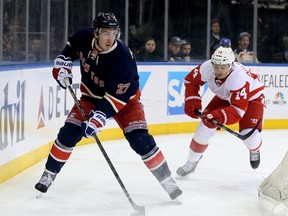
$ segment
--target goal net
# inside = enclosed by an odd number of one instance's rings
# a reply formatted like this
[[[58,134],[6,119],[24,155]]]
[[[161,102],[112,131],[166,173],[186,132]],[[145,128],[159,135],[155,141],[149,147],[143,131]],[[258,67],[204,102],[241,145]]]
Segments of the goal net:
[[[266,208],[269,208],[269,210],[278,215],[288,215],[288,152],[287,152],[281,163],[278,166],[269,176],[264,179],[259,188],[259,194],[260,202],[261,200],[263,205],[264,204]]]

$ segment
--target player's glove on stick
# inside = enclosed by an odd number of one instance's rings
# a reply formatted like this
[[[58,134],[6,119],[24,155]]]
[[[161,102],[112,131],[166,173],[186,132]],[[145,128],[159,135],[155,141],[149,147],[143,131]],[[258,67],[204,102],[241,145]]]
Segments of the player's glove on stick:
[[[68,79],[71,85],[72,83],[72,77],[73,79],[72,70],[73,63],[71,59],[71,58],[63,56],[64,55],[59,55],[54,61],[54,67],[52,71],[54,79],[55,79],[62,88],[66,89],[66,85],[64,81],[65,78],[69,78]]]
[[[218,126],[212,121],[216,122],[215,121],[221,124],[225,124],[227,120],[226,114],[224,110],[223,109],[219,109],[211,112],[205,113],[204,114],[202,117],[201,116],[203,124],[209,128],[215,128]]]
[[[84,121],[81,126],[83,133],[83,134],[86,138],[90,138],[94,136],[93,135],[95,132],[97,136],[100,132],[102,127],[104,127],[106,123],[106,116],[103,112],[99,111],[94,111],[92,110],[89,115],[90,117],[88,121]]]

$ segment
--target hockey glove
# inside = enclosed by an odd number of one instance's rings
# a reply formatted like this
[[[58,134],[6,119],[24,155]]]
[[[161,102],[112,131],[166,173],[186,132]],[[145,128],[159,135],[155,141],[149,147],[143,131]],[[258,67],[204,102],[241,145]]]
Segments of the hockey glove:
[[[219,109],[211,112],[205,113],[204,114],[202,118],[201,116],[203,124],[209,128],[215,128],[218,126],[212,122],[215,121],[221,124],[225,124],[227,120],[226,114],[224,110],[223,109]]]
[[[189,96],[191,97],[186,97],[185,102],[185,106],[184,110],[187,115],[193,118],[200,118],[195,114],[195,110],[197,110],[201,111],[202,107],[202,101],[200,96]]]
[[[73,64],[71,58],[63,56],[64,55],[59,55],[54,61],[54,67],[52,71],[54,79],[55,79],[62,88],[66,89],[66,85],[64,81],[65,77],[69,79],[69,83],[72,84],[72,79],[73,77],[71,69],[72,69]]]
[[[104,127],[106,123],[106,116],[103,112],[99,111],[94,111],[92,110],[89,115],[90,117],[88,121],[83,122],[81,126],[83,134],[86,138],[90,138],[94,136],[93,135],[95,132],[97,136],[100,132],[102,127]]]

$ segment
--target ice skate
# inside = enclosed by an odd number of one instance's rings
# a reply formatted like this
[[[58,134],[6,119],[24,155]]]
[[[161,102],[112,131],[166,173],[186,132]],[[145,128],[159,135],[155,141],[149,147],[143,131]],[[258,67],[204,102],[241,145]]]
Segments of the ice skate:
[[[179,177],[188,177],[188,175],[194,172],[198,164],[198,163],[202,157],[202,155],[198,161],[188,161],[182,166],[178,168],[176,172]]]
[[[259,167],[260,161],[260,151],[258,150],[256,151],[249,151],[250,153],[250,164],[253,169],[257,169]]]
[[[35,186],[36,187],[34,188],[42,193],[46,193],[48,189],[51,185],[52,184],[56,177],[56,173],[53,173],[47,170],[45,170],[41,177],[39,181]]]
[[[167,178],[160,182],[160,183],[163,188],[169,195],[172,200],[176,199],[178,197],[182,194],[182,191],[178,186],[172,177],[169,177]]]

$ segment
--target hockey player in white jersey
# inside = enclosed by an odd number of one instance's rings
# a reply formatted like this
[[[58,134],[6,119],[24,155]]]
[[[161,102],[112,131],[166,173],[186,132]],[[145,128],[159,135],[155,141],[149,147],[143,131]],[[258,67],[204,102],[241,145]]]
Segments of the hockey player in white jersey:
[[[186,76],[184,81],[185,87],[185,113],[192,118],[201,118],[201,122],[198,126],[189,146],[188,160],[183,166],[177,169],[177,176],[184,177],[193,172],[202,156],[209,144],[209,140],[217,130],[217,126],[211,122],[215,120],[219,123],[228,125],[238,123],[240,134],[245,134],[252,130],[258,122],[263,120],[264,106],[263,102],[264,96],[264,84],[260,81],[258,77],[251,69],[246,67],[240,63],[235,62],[235,57],[231,48],[224,47],[220,46],[213,54],[210,60],[206,61],[195,68]],[[250,157],[250,164],[253,169],[259,168],[260,160],[260,153],[259,149],[262,143],[261,131],[262,129],[262,122],[259,123],[257,128],[252,135],[243,141],[244,145],[248,148]],[[200,86],[206,83],[215,95],[203,111],[200,117],[195,112],[195,110],[202,111],[202,100],[199,94]]]

